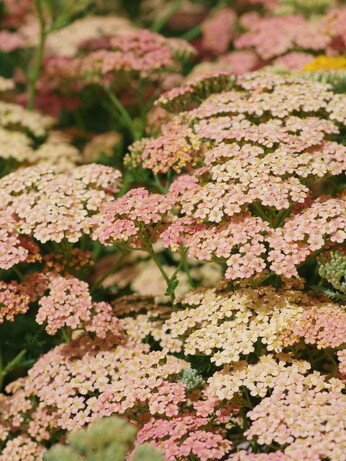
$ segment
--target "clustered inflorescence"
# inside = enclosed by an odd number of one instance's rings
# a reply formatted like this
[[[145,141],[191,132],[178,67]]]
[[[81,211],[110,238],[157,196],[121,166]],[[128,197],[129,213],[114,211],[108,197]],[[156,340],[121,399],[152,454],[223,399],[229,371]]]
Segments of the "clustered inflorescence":
[[[95,0],[47,2],[40,0],[2,0],[0,14],[0,461],[319,461],[346,461],[346,307],[346,63],[345,6],[328,0],[247,0],[232,5],[227,2],[145,0],[129,4]]]

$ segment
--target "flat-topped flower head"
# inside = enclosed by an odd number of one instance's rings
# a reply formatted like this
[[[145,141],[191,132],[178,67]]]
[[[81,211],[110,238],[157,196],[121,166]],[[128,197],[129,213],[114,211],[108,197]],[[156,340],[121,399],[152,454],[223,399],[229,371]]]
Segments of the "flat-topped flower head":
[[[311,56],[311,61],[317,54],[332,54],[341,53],[345,50],[346,44],[343,26],[346,16],[346,10],[344,6],[331,9],[325,16],[313,20],[309,20],[300,15],[266,16],[262,17],[258,14],[252,12],[251,16],[245,16],[240,20],[247,31],[239,36],[234,42],[236,49],[247,49],[254,50],[261,59],[267,63],[272,62],[278,57],[285,57],[291,52],[308,52]]]
[[[285,446],[283,451],[288,459],[299,459],[304,461],[330,459],[335,460],[342,460],[344,456],[344,450],[346,442],[346,428],[345,424],[346,404],[346,396],[339,392],[331,390],[321,390],[314,388],[301,390],[293,388],[288,390],[274,390],[272,395],[266,398],[248,414],[253,423],[246,432],[247,438],[256,439],[260,445],[269,445],[275,443]]]
[[[6,176],[0,180],[1,186],[4,196],[1,206],[13,214],[16,220],[16,234],[30,235],[42,243],[49,241],[61,242],[64,238],[70,242],[76,242],[84,234],[90,234],[93,220],[93,215],[99,211],[105,202],[113,200],[113,193],[118,190],[121,175],[119,171],[107,166],[92,164],[76,168],[70,173],[63,173],[57,174],[43,166],[33,167],[19,170]]]
[[[204,77],[163,95],[158,102],[165,107],[176,108],[182,107],[185,111],[162,127],[162,135],[156,139],[147,141],[142,154],[143,166],[153,169],[155,173],[166,172],[171,167],[179,172],[182,167],[192,166],[203,160],[212,169],[214,160],[216,168],[213,180],[217,174],[219,183],[240,184],[251,194],[252,184],[261,179],[267,183],[279,181],[283,188],[291,186],[283,180],[339,174],[344,168],[345,151],[343,146],[332,141],[332,136],[338,133],[338,123],[345,123],[346,114],[343,108],[345,101],[344,95],[335,95],[329,86],[321,83],[303,80],[290,76],[261,73],[247,74],[239,78],[234,86],[230,75],[225,72]],[[235,162],[243,161],[234,176],[230,176]],[[186,110],[192,101],[195,106],[194,110]],[[282,165],[288,158],[287,166]]]
[[[139,432],[135,443],[137,445],[144,442],[150,442],[162,450],[167,461],[173,461],[177,459],[185,460],[189,460],[191,455],[202,461],[215,460],[221,459],[231,448],[232,444],[219,433],[214,432],[208,429],[208,418],[198,417],[193,414],[187,414],[170,420],[158,419],[155,421],[147,423]]]
[[[221,370],[214,373],[207,381],[208,385],[205,391],[209,398],[213,397],[221,401],[231,402],[244,392],[244,387],[248,391],[251,397],[263,398],[274,392],[278,393],[287,391],[298,392],[304,389],[313,389],[319,391],[329,390],[335,392],[339,392],[344,389],[344,385],[342,381],[337,379],[329,380],[322,374],[316,371],[311,371],[311,365],[308,361],[294,359],[286,354],[266,355],[261,355],[256,363],[251,364],[244,360],[227,365]]]
[[[52,117],[28,110],[19,105],[10,102],[0,101],[0,126],[4,128],[18,128],[23,131],[27,131],[35,137],[42,137],[46,134],[48,129],[52,127],[55,121]]]
[[[120,244],[139,246],[141,247],[145,246],[144,237],[143,233],[150,232],[151,226],[159,225],[173,205],[173,200],[168,196],[157,194],[150,194],[145,188],[137,188],[131,190],[123,196],[103,206],[100,214],[95,217],[93,228],[93,238],[98,240],[107,245]],[[155,241],[155,235],[151,236]]]
[[[1,280],[0,285],[0,323],[2,323],[6,320],[13,321],[16,315],[26,313],[29,308],[30,297],[23,286],[14,281],[7,283]]]
[[[46,61],[46,77],[51,79],[80,81],[81,85],[89,83],[108,84],[112,83],[125,84],[128,78],[155,81],[161,81],[167,72],[176,72],[180,68],[180,63],[191,57],[195,52],[194,48],[183,40],[172,38],[166,38],[159,34],[143,29],[114,35],[114,31],[104,38],[85,41],[80,44],[80,54],[74,57],[61,59],[53,57]],[[58,70],[58,75],[54,75],[54,70]],[[136,82],[132,81],[132,85],[136,86]]]
[[[148,347],[143,344],[125,343],[118,345],[119,339],[109,335],[104,339],[91,339],[84,336],[70,343],[58,346],[42,356],[28,372],[28,376],[12,383],[8,388],[8,395],[0,410],[4,427],[0,437],[6,441],[9,430],[26,435],[39,442],[49,441],[55,431],[66,430],[71,431],[82,427],[98,418],[112,414],[127,415],[130,420],[140,407],[143,412],[160,417],[177,414],[180,402],[185,401],[184,384],[171,382],[179,375],[181,371],[189,366],[185,361],[168,355],[163,351],[149,352]]]
[[[240,76],[233,84],[229,75],[222,73],[208,76],[164,95],[158,100],[166,107],[185,110],[174,116],[162,127],[160,136],[137,145],[136,164],[139,159],[138,150],[142,147],[142,166],[152,169],[154,173],[165,173],[172,169],[179,173],[185,170],[190,174],[184,174],[173,181],[168,194],[175,203],[175,209],[182,215],[162,235],[165,245],[176,251],[182,242],[187,247],[189,255],[205,261],[220,260],[229,266],[225,276],[231,279],[248,278],[267,270],[286,276],[297,276],[297,266],[330,242],[343,242],[343,196],[322,198],[311,204],[311,197],[316,194],[316,184],[343,173],[346,169],[346,147],[340,143],[339,133],[346,121],[345,94],[334,94],[330,85],[298,78],[290,75],[257,72]],[[300,226],[298,222],[310,219],[309,231]],[[324,223],[324,218],[333,208],[335,216]],[[300,228],[294,234],[290,231],[295,224]],[[182,105],[185,96],[187,103]]]
[[[21,461],[25,460],[30,461],[43,461],[43,455],[45,451],[44,447],[40,445],[35,442],[29,437],[20,435],[20,436],[14,438],[7,443],[0,456],[0,461],[6,461],[10,459],[13,461]]]
[[[184,296],[180,301],[185,308],[174,311],[162,327],[173,338],[180,339],[182,348],[187,355],[208,355],[216,365],[231,364],[240,360],[255,351],[256,344],[260,343],[267,351],[282,352],[286,348],[299,342],[300,338],[304,339],[307,344],[315,344],[319,348],[338,347],[342,345],[345,334],[345,314],[340,306],[317,299],[312,298],[307,294],[301,291],[284,288],[277,291],[272,287],[255,288],[241,288],[233,293],[221,292],[212,289],[201,292],[191,292]]]

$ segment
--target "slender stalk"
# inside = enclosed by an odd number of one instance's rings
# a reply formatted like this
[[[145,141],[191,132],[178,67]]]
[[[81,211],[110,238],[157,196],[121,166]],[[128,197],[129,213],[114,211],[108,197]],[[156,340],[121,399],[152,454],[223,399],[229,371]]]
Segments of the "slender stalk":
[[[167,192],[166,188],[162,185],[157,175],[154,175],[154,183],[157,188],[161,193],[166,194]]]
[[[165,280],[168,287],[169,287],[170,283],[170,278],[165,271],[162,266],[154,250],[150,241],[146,241],[145,244],[146,249],[153,260],[157,266]]]
[[[273,223],[273,227],[275,228],[280,227],[283,223],[285,219],[290,213],[294,205],[293,203],[288,209],[284,210],[281,212],[279,212],[275,219]]]
[[[16,273],[20,280],[21,281],[25,280],[24,279],[24,275],[23,274],[18,267],[14,266],[13,269],[15,273]]]
[[[190,41],[196,38],[201,34],[202,30],[200,25],[197,25],[195,26],[182,35],[181,36],[180,38],[186,40],[186,41]]]
[[[251,204],[253,208],[259,217],[260,217],[264,220],[268,222],[270,222],[270,220],[264,211],[261,205],[255,202],[254,202]]]
[[[138,133],[131,117],[126,109],[116,95],[107,87],[105,87],[105,90],[109,98],[113,105],[117,110],[123,122],[129,130],[134,139],[136,140],[140,137]]]
[[[184,271],[186,274],[187,275],[189,284],[191,288],[195,288],[195,284],[191,276],[189,266],[187,262],[186,258],[184,258],[183,266],[182,266]]]
[[[122,250],[121,249],[122,253],[121,255],[108,271],[104,274],[94,283],[90,289],[91,292],[95,291],[103,282],[107,277],[113,273],[119,268],[122,263],[128,252],[127,250]]]
[[[184,0],[176,0],[173,4],[167,11],[167,12],[156,20],[150,29],[154,32],[159,32],[165,25],[170,18],[180,7],[183,3]]]
[[[73,332],[71,327],[65,327],[67,328],[62,328],[62,335],[65,343],[69,343],[71,341],[72,337],[72,332]]]
[[[36,84],[39,77],[42,64],[43,57],[46,39],[48,34],[45,21],[43,7],[43,0],[35,0],[35,7],[38,15],[40,31],[39,38],[39,42],[38,47],[35,54],[33,66],[30,70],[28,77],[28,110],[34,110],[36,94]]]
[[[170,279],[170,280],[174,279],[177,275],[178,273],[184,265],[184,263],[186,260],[186,252],[187,252],[183,247],[180,252],[180,260],[178,265],[171,278]]]
[[[22,350],[3,368],[2,359],[0,361],[0,389],[2,389],[3,381],[7,374],[8,373],[14,369],[24,356],[25,355],[27,351],[26,350]]]
[[[262,278],[256,282],[252,284],[252,288],[256,288],[261,285],[261,284],[272,276],[275,275],[275,272],[272,271],[270,272]]]

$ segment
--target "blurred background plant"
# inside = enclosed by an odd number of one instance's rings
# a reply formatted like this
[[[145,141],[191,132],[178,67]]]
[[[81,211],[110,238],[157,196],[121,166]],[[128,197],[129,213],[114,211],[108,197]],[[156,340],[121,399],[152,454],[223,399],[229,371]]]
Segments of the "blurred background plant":
[[[44,461],[125,461],[131,446],[134,442],[137,430],[135,426],[118,417],[114,416],[97,420],[86,429],[81,430],[68,434],[67,441],[64,445],[57,444],[48,450],[44,457]],[[143,444],[136,447],[131,456],[131,461],[165,461],[160,451],[149,444]]]

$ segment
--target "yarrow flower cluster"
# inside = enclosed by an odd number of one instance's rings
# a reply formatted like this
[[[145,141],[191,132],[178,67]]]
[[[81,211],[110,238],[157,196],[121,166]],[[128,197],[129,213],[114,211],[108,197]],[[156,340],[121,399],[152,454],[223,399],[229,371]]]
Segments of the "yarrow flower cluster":
[[[276,292],[272,287],[238,289],[235,293],[224,293],[211,290],[187,294],[181,300],[185,308],[172,313],[169,319],[165,322],[163,329],[173,337],[182,340],[181,346],[186,354],[191,355],[201,354],[210,356],[212,361],[218,365],[236,362],[254,352],[259,342],[268,351],[282,352],[287,347],[299,342],[299,338],[303,338],[307,344],[316,344],[318,348],[338,347],[343,344],[345,336],[345,312],[338,305],[311,298],[310,296],[299,290],[282,289]]]
[[[207,429],[208,419],[191,415],[187,415],[167,420],[158,420],[145,424],[143,428],[138,432],[136,443],[141,443],[149,441],[164,452],[167,461],[173,461],[177,459],[187,460],[190,459],[190,455],[195,455],[202,461],[215,460],[220,459],[231,449],[231,443],[227,440],[223,438],[221,434],[215,433]]]
[[[0,134],[1,146],[0,157],[5,160],[14,162],[18,164],[32,165],[42,163],[53,166],[59,171],[66,171],[71,169],[80,161],[81,157],[78,149],[69,143],[69,139],[62,132],[52,130],[57,121],[52,117],[25,109],[21,106],[10,102],[0,101]],[[4,83],[1,79],[1,86],[3,90],[9,86],[6,79]],[[10,84],[14,85],[13,81],[7,80]]]
[[[300,15],[291,15],[262,17],[253,12],[241,18],[241,23],[247,31],[236,39],[234,43],[236,48],[243,49],[253,49],[263,61],[269,62],[277,57],[288,57],[291,51],[306,51],[311,55],[310,62],[314,59],[314,53],[334,54],[345,50],[346,44],[344,31],[342,25],[345,19],[346,12],[345,8],[339,8],[337,9],[331,9],[324,17],[314,20],[308,20]],[[304,64],[302,60],[302,69],[308,62],[307,58]]]
[[[10,385],[7,390],[11,395],[6,397],[1,409],[3,423],[1,428],[2,440],[5,440],[10,431],[25,430],[28,436],[39,442],[50,439],[50,429],[65,429],[71,430],[80,428],[97,418],[115,413],[128,415],[131,419],[131,412],[139,405],[145,410],[160,415],[165,414],[167,405],[169,414],[177,414],[176,406],[184,397],[176,392],[177,388],[183,390],[184,384],[165,384],[165,380],[178,374],[188,365],[185,361],[169,356],[164,351],[151,352],[143,345],[117,345],[108,341],[93,340],[83,337],[68,344],[59,346],[40,358],[29,372],[28,376]]]
[[[234,35],[236,23],[236,14],[234,10],[227,7],[225,7],[220,9],[210,18],[203,22],[201,27],[203,36],[202,46],[206,51],[216,55],[219,55],[227,51]]]
[[[88,288],[88,284],[73,277],[68,278],[64,277],[55,277],[53,276],[48,285],[49,294],[41,298],[39,302],[39,308],[36,320],[39,324],[46,323],[46,331],[50,334],[54,334],[65,325],[73,330],[84,329],[87,331],[95,333],[97,337],[104,338],[108,335],[118,335],[122,333],[119,327],[119,320],[112,315],[112,309],[110,305],[104,302],[98,303],[93,302]]]
[[[134,245],[134,246],[145,247],[145,241],[142,240],[150,236],[154,242],[156,236],[148,234],[150,226],[160,223],[164,218],[167,213],[173,206],[173,202],[169,197],[158,194],[150,194],[144,187],[131,190],[123,196],[102,206],[101,213],[95,217],[93,225],[94,229],[93,234],[93,238],[97,239],[102,243],[107,245],[122,244],[129,246]]]
[[[98,39],[97,38],[81,42],[79,47],[84,54],[70,58],[52,58],[46,62],[45,77],[51,79],[57,78],[61,80],[70,79],[77,81],[104,84],[104,82],[121,84],[125,83],[126,78],[130,78],[158,80],[162,80],[162,73],[175,71],[179,69],[179,61],[187,58],[194,54],[194,49],[187,42],[175,38],[169,39],[144,29],[128,33],[108,36]]]
[[[274,390],[272,395],[264,399],[249,413],[249,417],[252,421],[250,428],[246,431],[246,435],[251,438],[255,438],[260,445],[265,444],[277,443],[288,446],[283,450],[288,459],[300,459],[305,461],[327,459],[340,460],[344,458],[346,439],[345,417],[346,413],[346,397],[339,392],[331,390],[327,391],[322,391],[313,388],[302,391],[294,388],[285,391],[279,390]]]
[[[298,324],[293,324],[293,332],[303,338],[306,343],[311,344],[315,344],[317,348],[328,348],[326,347],[336,348],[344,344],[346,335],[346,312],[341,306],[330,304],[332,305],[319,306],[305,311],[297,323]]]
[[[233,89],[225,91],[233,82],[223,74],[206,78],[196,85],[190,85],[162,96],[160,101],[167,108],[179,109],[182,95],[196,107],[177,115],[162,128],[162,136],[146,142],[142,155],[143,166],[151,168],[155,173],[166,172],[170,167],[180,172],[183,167],[190,170],[190,175],[179,177],[172,185],[169,193],[176,201],[176,206],[190,221],[193,230],[188,230],[187,221],[178,221],[162,235],[166,246],[176,250],[179,242],[184,242],[191,256],[204,260],[223,258],[229,267],[226,276],[232,279],[251,277],[267,268],[281,275],[297,276],[296,267],[315,251],[323,247],[329,241],[343,242],[343,196],[333,199],[325,196],[308,207],[315,183],[345,171],[346,148],[333,139],[346,119],[341,104],[345,97],[333,93],[328,85],[298,79],[294,77],[262,73],[247,74],[238,79]],[[304,234],[292,231],[295,224],[300,228],[299,222],[306,223],[309,215],[312,222]],[[209,89],[209,96],[198,105],[198,96],[205,87]],[[295,204],[304,204],[305,209],[289,218]],[[171,143],[170,133],[179,122],[183,125]],[[324,221],[326,214],[331,216],[324,227],[316,223]],[[194,170],[190,169],[202,163],[203,167]],[[204,226],[197,231],[195,227],[203,222]]]
[[[0,281],[0,323],[3,323],[5,319],[13,322],[15,316],[19,314],[24,314],[29,309],[29,305],[30,297],[26,292],[21,285],[14,281],[7,283],[3,281]]]
[[[296,360],[291,357],[284,354],[277,354],[276,356],[270,355],[261,355],[257,363],[251,364],[244,360],[226,366],[220,371],[215,372],[208,380],[208,386],[205,392],[210,396],[216,398],[220,401],[239,401],[239,397],[243,392],[245,387],[251,396],[264,398],[270,391],[283,392],[289,388],[298,392],[304,389],[315,389],[319,391],[327,390],[338,391],[343,388],[343,382],[335,379],[328,382],[320,372],[310,372],[311,368],[311,363],[301,360]]]
[[[346,461],[346,350],[346,189],[346,75],[344,53],[346,46],[346,7],[333,0],[248,0],[231,3],[196,0],[144,0],[140,2],[4,0],[0,4],[0,190],[0,461],[141,461]]]
[[[173,338],[181,338],[184,352],[189,355],[202,354],[211,356],[211,360],[218,365],[238,361],[242,357],[254,352],[256,343],[260,341],[268,350],[280,352],[287,346],[294,344],[299,337],[292,332],[291,324],[294,319],[300,319],[304,309],[300,304],[308,302],[303,293],[285,290],[276,293],[274,289],[267,287],[255,290],[248,288],[238,290],[234,293],[218,293],[214,290],[208,290],[204,292],[189,293],[182,300],[183,305],[192,306],[172,313],[163,327]]]
[[[110,167],[99,165],[87,165],[73,169],[72,173],[57,174],[43,166],[33,167],[19,170],[6,176],[0,180],[0,184],[5,198],[0,206],[11,212],[16,219],[16,235],[29,235],[43,243],[50,241],[60,242],[64,239],[70,242],[76,242],[84,234],[89,234],[92,227],[93,215],[98,212],[104,203],[113,199],[113,193],[117,191],[119,186],[120,172]],[[9,245],[5,238],[3,245]],[[13,242],[13,236],[7,234],[11,238]]]
[[[20,461],[24,460],[31,461],[43,461],[43,455],[45,451],[44,447],[38,444],[33,441],[28,437],[23,436],[19,436],[9,441],[0,456],[0,460],[3,461],[10,459],[14,461]]]

